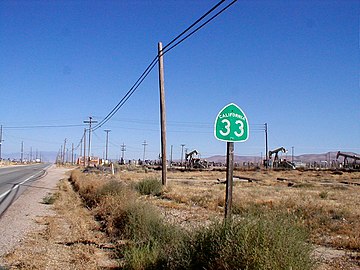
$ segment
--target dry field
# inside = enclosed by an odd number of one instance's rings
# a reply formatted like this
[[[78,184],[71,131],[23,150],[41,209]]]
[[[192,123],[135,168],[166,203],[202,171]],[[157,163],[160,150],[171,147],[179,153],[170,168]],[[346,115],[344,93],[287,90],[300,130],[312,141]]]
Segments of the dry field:
[[[255,207],[260,211],[281,210],[294,213],[310,231],[311,241],[316,247],[315,254],[319,263],[318,269],[360,269],[360,172],[303,171],[265,171],[235,171],[233,175],[254,180],[252,182],[236,178],[234,179],[233,200],[232,210],[235,216]],[[225,180],[225,172],[209,171],[194,171],[190,172],[168,172],[168,183],[165,193],[160,197],[146,196],[142,198],[158,206],[168,221],[184,227],[195,227],[204,225],[215,219],[223,219],[224,208],[225,185],[217,180]],[[160,177],[159,172],[149,171],[145,172],[137,171],[123,171],[117,177],[126,181],[134,181],[147,178]]]
[[[309,230],[311,241],[315,248],[313,255],[317,263],[315,269],[319,270],[336,269],[360,269],[360,172],[350,172],[336,173],[329,171],[270,171],[235,171],[234,176],[242,177],[253,181],[235,178],[232,210],[235,218],[248,211],[282,211],[291,214]],[[114,269],[116,263],[108,259],[115,250],[110,242],[112,232],[108,230],[106,235],[94,218],[94,211],[110,211],[109,206],[103,204],[91,210],[86,208],[68,181],[62,181],[56,194],[54,205],[56,216],[38,218],[43,228],[29,237],[20,248],[7,256],[8,265],[13,269],[64,269],[72,265],[72,269]],[[225,172],[213,171],[194,171],[190,172],[168,171],[168,185],[159,196],[144,195],[135,199],[156,206],[167,222],[181,226],[185,231],[209,224],[213,221],[223,219],[225,190],[225,186],[222,182],[225,178]],[[135,168],[127,169],[123,168],[116,175],[96,174],[86,174],[83,189],[89,193],[110,180],[115,180],[130,186],[142,179],[160,179],[161,172],[147,169]]]

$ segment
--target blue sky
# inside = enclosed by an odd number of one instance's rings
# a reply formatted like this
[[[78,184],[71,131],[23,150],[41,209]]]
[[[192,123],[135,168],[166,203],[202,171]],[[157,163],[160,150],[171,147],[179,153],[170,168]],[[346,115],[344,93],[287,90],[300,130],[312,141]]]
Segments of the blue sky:
[[[235,153],[239,155],[260,155],[265,153],[263,123],[269,123],[269,149],[283,146],[288,149],[294,147],[296,155],[307,153],[322,153],[341,150],[360,153],[359,27],[360,1],[239,1],[194,35],[166,54],[164,58],[168,140],[168,155],[173,144],[173,159],[180,159],[181,143],[190,150],[197,149],[204,157],[226,153],[226,144],[213,138],[213,127],[216,115],[225,105],[232,102],[240,106],[247,116],[250,124],[249,141],[235,144]],[[3,126],[3,153],[19,152],[22,140],[27,152],[31,147],[40,151],[58,151],[66,138],[69,148],[72,142],[76,147],[82,136],[84,120],[91,116],[98,121],[102,120],[126,93],[156,55],[159,40],[165,45],[218,2],[216,1],[0,1],[0,122]],[[156,67],[134,94],[112,119],[93,133],[92,152],[103,157],[105,142],[105,129],[110,129],[109,158],[118,158],[121,154],[121,144],[126,143],[126,158],[143,158],[143,140],[147,141],[146,158],[156,159],[160,152],[158,71]],[[10,128],[16,126],[80,125],[60,128]]]

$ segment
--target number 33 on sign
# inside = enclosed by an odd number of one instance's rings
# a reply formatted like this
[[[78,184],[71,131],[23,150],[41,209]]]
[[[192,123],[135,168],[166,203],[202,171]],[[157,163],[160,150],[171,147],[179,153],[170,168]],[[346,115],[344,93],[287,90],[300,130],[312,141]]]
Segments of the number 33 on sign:
[[[249,126],[247,118],[244,112],[234,103],[230,103],[221,110],[218,114],[215,121],[214,130],[214,134],[215,138],[221,141],[232,142],[243,142],[247,140],[249,136]]]

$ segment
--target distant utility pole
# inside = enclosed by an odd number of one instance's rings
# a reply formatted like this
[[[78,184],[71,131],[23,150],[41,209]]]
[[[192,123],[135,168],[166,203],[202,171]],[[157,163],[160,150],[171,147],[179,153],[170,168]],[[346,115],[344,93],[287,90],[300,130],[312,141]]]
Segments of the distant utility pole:
[[[83,145],[84,143],[84,151],[83,155],[84,167],[86,167],[86,128],[84,128]]]
[[[185,144],[181,144],[182,149],[181,154],[181,166],[183,166],[183,152]]]
[[[170,168],[172,166],[172,162],[173,150],[173,145],[171,145],[170,159]]]
[[[63,148],[63,158],[62,163],[65,164],[65,163],[66,155],[65,157],[66,153],[66,143],[67,139],[65,137]]]
[[[88,151],[88,158],[90,162],[91,152],[91,135],[92,123],[97,123],[97,121],[93,120],[92,121],[92,117],[90,115],[89,120],[86,120],[82,122],[90,124],[89,125],[89,136]]]
[[[122,155],[121,156],[123,162],[124,160],[124,153],[126,150],[126,145],[124,143],[121,145],[121,149]]]
[[[61,157],[62,149],[62,144],[57,154],[56,163],[59,164],[62,159]]]
[[[144,140],[143,144],[142,144],[144,148],[143,153],[143,163],[145,160],[146,147],[148,144],[147,145],[146,140]]]
[[[33,158],[32,151],[32,147],[30,147],[30,162],[32,162]]]
[[[166,117],[165,96],[164,71],[163,53],[162,48],[162,44],[160,41],[158,44],[159,75],[159,79],[160,101],[160,111],[161,133],[161,147],[162,169],[162,184],[166,186],[167,178],[167,168],[166,147]]]
[[[109,132],[112,130],[104,130],[106,133],[106,143],[105,156],[105,160],[108,160],[108,140]]]
[[[73,166],[74,162],[74,143],[72,143],[71,154],[71,163]]]
[[[21,145],[21,158],[20,159],[21,163],[23,163],[23,159],[24,149],[24,144],[22,140]]]
[[[80,145],[79,158],[82,156],[82,149],[84,136],[83,136],[80,141]]]
[[[294,146],[292,146],[292,164],[294,161]]]
[[[2,124],[0,127],[0,162],[2,159],[2,143],[3,141],[2,136],[2,132],[3,128],[2,130]]]
[[[266,158],[265,164],[266,170],[268,167],[269,158],[268,153],[268,127],[267,123],[264,124],[265,128],[265,150],[266,156],[265,154]]]

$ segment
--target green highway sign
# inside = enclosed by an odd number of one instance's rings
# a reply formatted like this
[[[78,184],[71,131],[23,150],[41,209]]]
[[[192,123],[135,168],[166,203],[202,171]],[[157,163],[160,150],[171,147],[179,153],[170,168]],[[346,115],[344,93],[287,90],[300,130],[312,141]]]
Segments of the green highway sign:
[[[214,134],[215,138],[221,141],[232,142],[243,142],[247,140],[249,136],[249,126],[247,118],[244,112],[234,103],[230,103],[221,110],[218,114],[215,121],[214,130]]]

